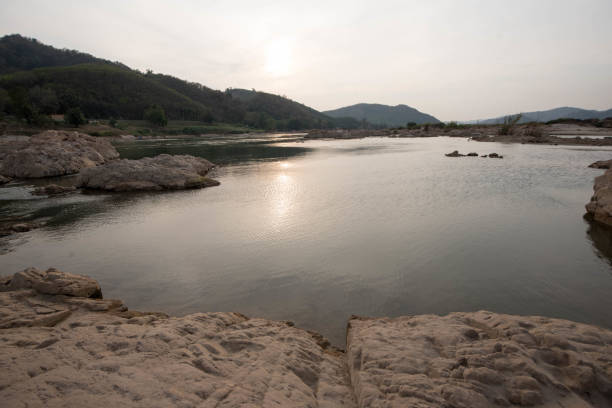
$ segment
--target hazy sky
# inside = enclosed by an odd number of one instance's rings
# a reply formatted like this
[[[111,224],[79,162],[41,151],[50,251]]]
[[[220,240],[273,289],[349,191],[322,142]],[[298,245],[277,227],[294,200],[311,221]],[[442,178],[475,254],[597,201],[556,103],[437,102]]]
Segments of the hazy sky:
[[[133,68],[170,74],[215,88],[239,87],[281,94],[322,111],[360,102],[409,105],[444,120],[467,120],[563,106],[574,106],[592,109],[612,109],[612,0],[524,0],[320,1],[309,0],[291,1],[172,1],[148,0],[62,1],[0,0],[0,34],[19,33],[57,47],[76,49],[107,59],[120,61]]]

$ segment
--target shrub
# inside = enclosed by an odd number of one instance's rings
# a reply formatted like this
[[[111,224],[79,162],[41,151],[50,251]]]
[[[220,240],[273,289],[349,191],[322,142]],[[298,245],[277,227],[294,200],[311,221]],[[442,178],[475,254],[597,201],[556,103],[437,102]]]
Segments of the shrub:
[[[79,107],[75,107],[67,110],[64,116],[64,120],[66,124],[77,127],[81,125],[86,123],[86,120],[80,108]]]
[[[511,135],[514,133],[514,129],[516,125],[520,120],[523,114],[519,114],[515,116],[508,116],[504,118],[504,121],[502,125],[499,130],[499,135]]]
[[[166,126],[168,122],[166,116],[164,109],[158,105],[153,105],[146,109],[143,116],[145,120],[149,122],[153,125],[162,127]]]

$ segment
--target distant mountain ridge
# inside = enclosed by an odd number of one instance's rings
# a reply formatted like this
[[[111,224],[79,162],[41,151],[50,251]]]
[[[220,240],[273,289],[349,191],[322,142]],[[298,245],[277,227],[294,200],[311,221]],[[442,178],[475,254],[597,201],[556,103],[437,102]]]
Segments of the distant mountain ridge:
[[[573,107],[561,107],[543,111],[525,112],[521,113],[522,116],[519,123],[537,122],[546,122],[563,118],[578,119],[604,119],[608,117],[612,117],[612,109],[599,111],[595,110],[589,110]],[[515,116],[518,114],[514,114],[481,120],[473,120],[464,123],[495,124],[503,123],[504,119],[509,116]]]
[[[406,126],[407,123],[413,122],[417,124],[432,123],[441,123],[438,119],[431,115],[419,111],[413,108],[403,104],[392,106],[380,104],[359,103],[357,104],[333,110],[324,111],[323,113],[329,116],[337,118],[348,117],[358,120],[364,119],[369,122],[375,125],[384,125],[392,127]]]

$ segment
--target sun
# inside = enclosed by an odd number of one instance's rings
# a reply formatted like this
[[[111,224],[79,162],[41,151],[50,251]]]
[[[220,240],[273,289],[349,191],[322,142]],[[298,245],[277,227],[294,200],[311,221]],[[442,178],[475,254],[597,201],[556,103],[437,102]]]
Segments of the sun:
[[[280,77],[289,75],[291,71],[291,56],[292,58],[291,46],[287,40],[277,40],[266,47],[266,56],[265,71],[270,75],[276,77]]]

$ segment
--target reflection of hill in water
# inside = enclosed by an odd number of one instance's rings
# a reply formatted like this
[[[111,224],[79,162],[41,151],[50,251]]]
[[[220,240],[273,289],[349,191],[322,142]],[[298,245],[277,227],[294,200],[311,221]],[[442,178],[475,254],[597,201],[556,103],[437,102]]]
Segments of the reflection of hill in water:
[[[605,260],[612,266],[612,228],[606,226],[594,221],[588,221],[589,225],[589,229],[587,230],[587,234],[593,245],[596,255]]]
[[[256,160],[262,160],[283,159],[307,154],[311,149],[299,146],[290,146],[274,144],[285,140],[228,140],[167,140],[141,141],[118,145],[117,149],[120,153],[122,158],[137,159],[144,157],[150,157],[165,153],[173,155],[187,154],[205,158],[219,165]]]

